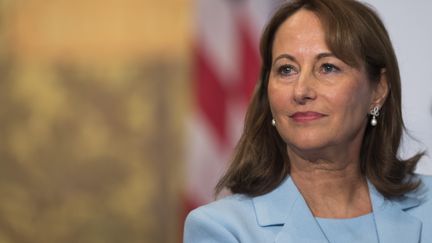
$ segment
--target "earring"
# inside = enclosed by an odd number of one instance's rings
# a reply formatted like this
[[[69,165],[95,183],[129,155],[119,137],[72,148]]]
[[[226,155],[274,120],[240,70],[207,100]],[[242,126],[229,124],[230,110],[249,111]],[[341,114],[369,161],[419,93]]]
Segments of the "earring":
[[[272,126],[274,126],[275,128],[276,124],[276,120],[275,122],[274,117],[271,122]]]
[[[379,109],[381,109],[377,106],[375,106],[370,112],[370,113],[372,116],[371,123],[369,123],[373,126],[376,126],[378,123],[377,119],[376,119],[379,115]]]

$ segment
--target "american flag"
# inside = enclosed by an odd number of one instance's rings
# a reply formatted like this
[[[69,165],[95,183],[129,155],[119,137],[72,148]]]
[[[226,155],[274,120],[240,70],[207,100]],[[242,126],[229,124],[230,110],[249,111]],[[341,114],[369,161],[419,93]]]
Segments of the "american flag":
[[[241,134],[246,107],[253,91],[259,74],[260,61],[259,56],[259,36],[277,1],[249,0],[197,0],[197,13],[193,60],[193,97],[194,106],[187,122],[187,142],[185,208],[186,213],[196,207],[214,200],[214,187],[225,170],[233,152],[234,147]]]

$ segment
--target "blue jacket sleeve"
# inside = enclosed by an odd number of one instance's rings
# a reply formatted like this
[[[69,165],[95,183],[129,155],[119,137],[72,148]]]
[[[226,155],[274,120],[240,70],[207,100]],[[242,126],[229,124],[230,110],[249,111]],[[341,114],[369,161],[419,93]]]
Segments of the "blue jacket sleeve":
[[[184,243],[237,243],[239,242],[232,233],[227,230],[220,222],[218,222],[212,217],[201,210],[195,210],[190,213],[186,219],[185,223],[184,236]]]

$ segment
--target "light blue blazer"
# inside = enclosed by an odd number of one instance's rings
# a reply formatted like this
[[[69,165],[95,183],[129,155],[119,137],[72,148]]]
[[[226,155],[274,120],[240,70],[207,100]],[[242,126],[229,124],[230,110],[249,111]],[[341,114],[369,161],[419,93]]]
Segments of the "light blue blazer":
[[[256,197],[251,197],[243,195],[235,195],[229,196],[194,210],[189,214],[185,222],[184,243],[232,243],[236,242],[247,243],[265,243],[269,242],[280,243],[319,243],[328,242],[303,198],[290,177],[288,177],[281,185],[267,194]],[[369,188],[379,243],[432,243],[432,176],[419,176],[423,183],[418,190],[398,199],[391,200],[385,199],[369,182]]]

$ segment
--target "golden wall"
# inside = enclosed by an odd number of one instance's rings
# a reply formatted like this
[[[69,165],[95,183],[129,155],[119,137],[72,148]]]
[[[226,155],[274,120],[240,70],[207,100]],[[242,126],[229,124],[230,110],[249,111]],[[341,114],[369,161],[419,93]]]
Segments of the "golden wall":
[[[180,228],[180,193],[182,182],[183,120],[188,106],[190,26],[192,0],[186,0],[9,0],[0,0],[0,243],[31,243],[132,242],[179,242]]]

